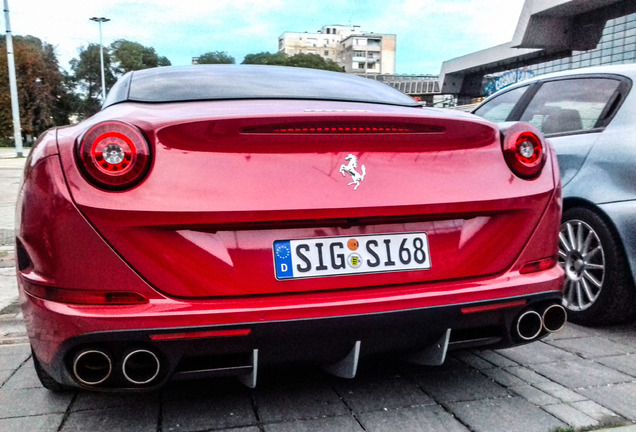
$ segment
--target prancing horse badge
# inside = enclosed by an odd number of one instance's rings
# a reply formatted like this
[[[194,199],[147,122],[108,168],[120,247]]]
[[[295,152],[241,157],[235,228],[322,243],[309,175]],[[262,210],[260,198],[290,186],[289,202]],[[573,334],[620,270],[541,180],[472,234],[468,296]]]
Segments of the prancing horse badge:
[[[361,165],[361,174],[356,171],[356,169],[358,166],[358,159],[354,154],[350,154],[344,159],[350,162],[346,165],[341,165],[339,172],[344,176],[346,176],[345,173],[350,174],[352,178],[352,182],[348,183],[348,185],[355,185],[354,190],[358,188],[361,181],[363,181],[366,174],[366,170],[365,165]]]

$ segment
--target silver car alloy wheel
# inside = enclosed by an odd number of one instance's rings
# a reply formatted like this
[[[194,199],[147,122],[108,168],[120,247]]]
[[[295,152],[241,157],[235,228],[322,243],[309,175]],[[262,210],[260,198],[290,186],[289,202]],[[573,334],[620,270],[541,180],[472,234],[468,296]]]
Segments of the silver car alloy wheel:
[[[559,261],[565,272],[563,306],[572,311],[581,311],[591,307],[598,297],[602,289],[606,270],[605,256],[601,242],[598,235],[591,226],[580,220],[572,219],[562,223],[559,236]]]

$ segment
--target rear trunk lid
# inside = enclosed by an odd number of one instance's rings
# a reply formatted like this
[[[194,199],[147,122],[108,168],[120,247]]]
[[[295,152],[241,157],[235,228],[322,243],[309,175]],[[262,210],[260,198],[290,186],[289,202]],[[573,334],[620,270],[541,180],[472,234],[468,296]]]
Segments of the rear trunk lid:
[[[158,290],[169,296],[205,298],[290,293],[418,283],[482,276],[505,271],[514,261],[539,221],[554,188],[552,175],[543,175],[531,182],[514,177],[503,160],[498,129],[490,123],[468,115],[431,110],[351,103],[291,101],[231,101],[157,105],[123,104],[106,109],[94,119],[123,119],[143,129],[153,148],[153,165],[145,181],[125,192],[106,192],[86,184],[73,161],[72,151],[76,130],[60,131],[61,155],[71,193],[78,207],[117,253]],[[364,264],[382,260],[380,270],[357,273],[350,262],[357,256]],[[416,267],[392,268],[383,265],[388,261],[408,261]],[[290,278],[282,272],[283,263],[298,270]],[[280,260],[290,251],[296,261]],[[358,242],[359,249],[350,248],[349,239]],[[368,250],[384,253],[377,260]],[[322,264],[328,271],[313,272]],[[382,249],[388,239],[393,249]],[[344,273],[339,268],[348,259]]]

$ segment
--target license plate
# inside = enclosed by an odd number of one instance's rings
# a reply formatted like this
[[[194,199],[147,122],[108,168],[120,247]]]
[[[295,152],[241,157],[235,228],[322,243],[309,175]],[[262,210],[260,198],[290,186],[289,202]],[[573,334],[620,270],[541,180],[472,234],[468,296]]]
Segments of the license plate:
[[[428,240],[426,233],[410,233],[333,237],[287,240],[276,240],[273,245],[273,250],[276,278],[280,280],[303,278],[359,274],[402,271],[426,270],[431,268]]]

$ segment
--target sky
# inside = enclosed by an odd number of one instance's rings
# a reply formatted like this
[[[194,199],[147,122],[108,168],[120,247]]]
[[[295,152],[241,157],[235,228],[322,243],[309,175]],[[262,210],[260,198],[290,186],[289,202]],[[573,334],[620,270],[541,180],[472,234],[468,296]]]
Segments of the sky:
[[[358,25],[367,32],[395,34],[397,38],[396,74],[438,74],[443,61],[511,41],[525,0],[319,0],[309,1],[287,0],[9,0],[12,35],[32,35],[54,46],[61,67],[69,71],[69,60],[78,57],[79,49],[91,43],[99,43],[99,25],[88,18],[105,17],[111,20],[102,24],[102,39],[105,46],[119,39],[127,39],[155,49],[158,55],[167,57],[173,65],[189,65],[192,58],[211,51],[225,51],[241,63],[246,55],[261,52],[275,53],[278,49],[278,37],[285,32],[315,32],[327,24]]]

